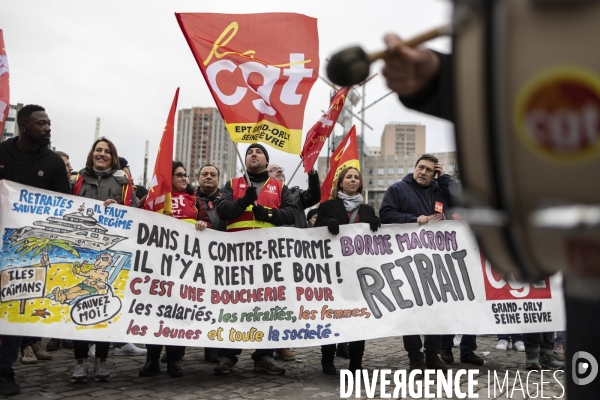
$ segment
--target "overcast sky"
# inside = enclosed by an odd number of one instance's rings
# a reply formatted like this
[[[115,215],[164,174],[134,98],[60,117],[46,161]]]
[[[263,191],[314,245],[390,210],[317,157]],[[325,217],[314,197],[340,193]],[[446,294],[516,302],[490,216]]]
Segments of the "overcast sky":
[[[100,1],[55,0],[49,1],[4,0],[0,14],[0,27],[3,31],[10,71],[10,103],[38,104],[45,107],[52,121],[53,146],[70,154],[73,168],[82,168],[93,141],[96,117],[101,117],[101,134],[114,141],[120,155],[128,159],[136,181],[143,173],[145,139],[150,141],[150,155],[148,175],[152,174],[157,149],[175,89],[181,87],[178,108],[211,107],[215,104],[174,16],[174,12],[248,13],[271,12],[294,12],[317,18],[320,44],[321,75],[325,76],[325,58],[343,47],[360,43],[368,52],[383,49],[382,36],[389,31],[406,38],[449,21],[451,8],[448,0],[363,0],[321,1],[305,0],[300,2],[256,0],[184,1],[175,0],[163,1],[136,0]],[[427,152],[455,151],[452,124],[405,109],[394,96],[390,96],[366,111],[366,120],[374,129],[366,129],[366,143],[371,146],[379,146],[381,134],[386,123],[393,121],[421,123],[427,125]],[[305,134],[329,105],[329,86],[319,79],[313,86],[305,112],[303,130]],[[270,160],[285,167],[288,179],[300,160],[299,157],[269,148]],[[379,76],[367,84],[367,105],[389,92],[383,78]],[[428,46],[444,52],[449,52],[449,39],[443,38],[429,42]],[[305,187],[305,177],[299,173],[292,183]],[[382,66],[378,62],[371,71],[379,72]],[[342,134],[339,124],[335,133]]]

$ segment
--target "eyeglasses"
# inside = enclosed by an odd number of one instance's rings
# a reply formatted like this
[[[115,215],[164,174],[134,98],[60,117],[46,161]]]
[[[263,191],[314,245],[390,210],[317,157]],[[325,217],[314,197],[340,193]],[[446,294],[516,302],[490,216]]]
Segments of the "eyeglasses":
[[[185,173],[176,173],[178,174],[173,174],[173,176],[175,176],[179,178],[183,178],[188,179],[189,177],[189,175]]]
[[[285,171],[284,168],[279,168],[275,167],[268,170],[269,173],[281,172],[283,173]]]

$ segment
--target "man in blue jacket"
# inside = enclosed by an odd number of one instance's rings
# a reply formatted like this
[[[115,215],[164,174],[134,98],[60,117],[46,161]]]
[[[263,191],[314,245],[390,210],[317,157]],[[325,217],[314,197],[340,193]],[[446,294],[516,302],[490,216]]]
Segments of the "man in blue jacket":
[[[451,219],[450,208],[455,205],[450,191],[457,186],[456,182],[446,173],[435,155],[425,154],[416,161],[414,173],[409,173],[400,181],[389,187],[383,199],[379,214],[382,223],[418,223],[422,225],[432,220]],[[423,344],[419,335],[403,336],[404,345],[409,357],[411,370],[416,369],[423,370],[427,368],[447,371],[447,367],[442,363],[438,356],[440,349],[441,335],[426,335],[424,345],[424,355],[421,350]],[[464,347],[464,353],[477,357],[473,352],[474,348],[475,336],[462,340],[470,345]],[[461,356],[461,361],[470,362],[465,358]],[[451,343],[452,336],[448,334]]]
[[[451,187],[457,187],[456,183],[449,175],[445,174],[443,167],[438,161],[437,157],[425,153],[417,160],[414,173],[409,173],[400,181],[389,187],[383,199],[380,210],[381,223],[412,223],[417,222],[421,225],[425,224],[432,219],[451,219],[449,209],[455,205],[450,192]],[[433,179],[437,175],[437,179]]]

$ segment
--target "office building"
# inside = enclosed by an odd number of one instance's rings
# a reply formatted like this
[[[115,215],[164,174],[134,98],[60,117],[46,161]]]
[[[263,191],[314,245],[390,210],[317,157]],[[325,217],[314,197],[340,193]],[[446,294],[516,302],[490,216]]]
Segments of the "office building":
[[[222,184],[227,180],[236,176],[236,151],[227,131],[223,120],[217,108],[209,107],[194,107],[189,109],[182,109],[178,111],[177,126],[177,135],[175,149],[175,159],[182,162],[190,175],[190,183],[196,186],[200,167],[208,163],[215,165],[220,171]]]
[[[9,105],[9,111],[6,120],[3,125],[1,135],[0,137],[2,141],[6,140],[18,135],[19,133],[16,121],[17,112],[24,106],[20,103],[16,105]]]

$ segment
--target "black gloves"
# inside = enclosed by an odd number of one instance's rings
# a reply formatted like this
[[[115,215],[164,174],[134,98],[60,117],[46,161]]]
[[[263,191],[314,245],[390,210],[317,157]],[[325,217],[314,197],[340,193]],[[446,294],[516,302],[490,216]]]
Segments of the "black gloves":
[[[372,217],[369,222],[370,230],[374,232],[377,232],[378,228],[382,227],[381,226],[381,223],[379,218],[377,217]]]
[[[327,224],[328,230],[331,234],[335,235],[339,234],[339,222],[336,220],[332,218],[330,218],[327,220]]]
[[[276,215],[278,211],[277,209],[268,209],[260,205],[255,205],[253,208],[253,214],[255,219],[259,221],[266,222],[271,222]]]
[[[242,198],[238,199],[238,204],[244,209],[245,209],[256,201],[258,197],[256,187],[252,186],[251,186],[246,189],[246,192]]]

